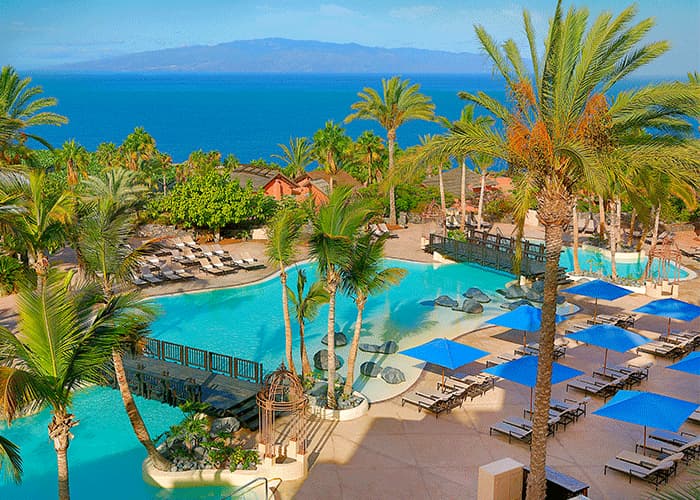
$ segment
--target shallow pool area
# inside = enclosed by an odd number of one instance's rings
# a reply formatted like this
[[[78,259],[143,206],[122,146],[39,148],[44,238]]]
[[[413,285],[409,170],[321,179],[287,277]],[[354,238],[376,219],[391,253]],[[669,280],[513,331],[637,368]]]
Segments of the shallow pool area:
[[[378,343],[395,340],[401,350],[440,336],[452,338],[480,327],[486,319],[504,312],[498,307],[504,300],[494,291],[512,280],[514,276],[471,264],[427,264],[387,259],[387,265],[406,269],[407,275],[399,285],[368,300],[364,313],[361,343]],[[281,286],[277,276],[262,282],[240,287],[156,298],[162,314],[152,325],[153,336],[160,339],[262,362],[266,373],[274,369],[284,360],[284,330],[281,301]],[[360,352],[356,366],[355,389],[361,391],[372,401],[386,399],[404,390],[415,382],[424,364],[401,355],[380,355]],[[465,298],[461,295],[470,287],[480,287],[493,301],[484,305],[484,313],[473,315],[425,304],[441,295],[447,295],[461,302]],[[407,381],[391,387],[380,378],[358,376],[361,363],[369,360],[404,371]],[[344,332],[350,342],[356,315],[356,306],[351,298],[339,294],[336,307],[336,330]],[[320,341],[326,333],[327,306],[323,306],[315,320],[306,325],[306,345],[313,365],[313,354],[324,347]],[[306,263],[291,267],[288,271],[290,288],[296,290],[297,269],[305,269],[310,283],[317,277],[315,264]],[[293,320],[295,362],[300,370],[298,335],[298,324]],[[338,354],[345,362],[349,346],[337,348]],[[337,373],[345,374],[344,364]]]
[[[578,249],[579,263],[581,270],[587,273],[596,274],[607,276],[611,276],[611,265],[609,257],[602,252],[588,247]],[[620,277],[632,279],[636,280],[641,278],[644,272],[648,259],[645,255],[629,259],[625,259],[617,258],[616,265],[617,272]],[[560,259],[560,265],[569,271],[573,271],[573,249],[570,247],[565,247],[562,251]],[[677,268],[672,262],[668,268],[669,279],[682,279],[686,278],[690,275],[685,268]],[[658,277],[660,266],[658,259],[655,259],[651,267],[651,276]]]

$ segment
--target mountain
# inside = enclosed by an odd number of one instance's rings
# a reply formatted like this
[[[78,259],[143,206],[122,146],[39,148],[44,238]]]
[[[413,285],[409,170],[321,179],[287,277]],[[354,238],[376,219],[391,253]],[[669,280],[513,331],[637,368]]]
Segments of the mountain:
[[[384,48],[363,46],[355,43],[344,44],[271,38],[235,41],[211,46],[191,46],[136,53],[103,59],[55,66],[46,69],[74,72],[175,72],[248,73],[473,73],[484,73],[491,71],[484,56],[477,54],[406,48]]]

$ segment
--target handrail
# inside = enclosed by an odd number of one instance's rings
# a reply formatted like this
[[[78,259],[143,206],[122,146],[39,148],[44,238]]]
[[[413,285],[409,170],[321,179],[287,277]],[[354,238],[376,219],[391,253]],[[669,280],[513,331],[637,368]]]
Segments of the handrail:
[[[233,491],[232,493],[225,497],[222,497],[221,500],[233,500],[236,496],[240,496],[257,488],[262,484],[264,484],[265,488],[265,500],[267,500],[270,498],[269,491],[269,481],[277,481],[282,482],[281,478],[273,478],[269,480],[267,477],[261,476],[251,480],[247,483]],[[263,483],[260,483],[261,480]]]

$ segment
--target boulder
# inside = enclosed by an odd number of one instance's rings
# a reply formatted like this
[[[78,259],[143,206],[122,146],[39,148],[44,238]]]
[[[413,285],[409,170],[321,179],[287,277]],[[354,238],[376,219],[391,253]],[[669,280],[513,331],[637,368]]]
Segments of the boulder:
[[[390,367],[384,367],[381,372],[381,376],[384,381],[390,384],[397,384],[405,382],[406,378],[402,371],[396,368]]]
[[[361,374],[370,377],[375,377],[379,376],[382,370],[380,366],[376,362],[368,361],[361,364],[360,369]]]
[[[526,290],[525,288],[525,299],[526,299],[532,302],[542,303],[544,299],[543,294],[538,292],[537,292],[531,288],[527,288]]]
[[[335,332],[334,341],[335,347],[341,347],[347,345],[348,341],[346,335],[342,332]],[[324,345],[328,345],[328,336],[327,334],[322,338],[321,343]]]
[[[564,304],[566,301],[566,297],[562,295],[557,295],[556,299],[556,303],[559,305]]]
[[[496,291],[505,297],[505,298],[510,299],[517,299],[525,297],[525,292],[520,285],[512,285],[503,289],[499,289]]]
[[[395,354],[398,350],[398,345],[394,340],[389,340],[380,345],[376,352],[383,354]]]
[[[328,370],[328,349],[323,349],[316,352],[313,357],[315,367],[320,370]],[[342,366],[342,360],[336,353],[335,366],[336,370]]]
[[[453,309],[456,311],[460,311],[465,313],[474,314],[483,313],[483,308],[482,304],[473,299],[465,299],[461,307]]]
[[[478,288],[476,287],[469,288],[463,295],[466,297],[473,299],[481,303],[487,303],[491,301],[491,298]]]
[[[442,295],[435,299],[434,304],[437,306],[455,308],[459,306],[458,302],[450,297],[445,295]]]
[[[520,299],[509,303],[503,303],[500,307],[507,310],[512,310],[516,309],[522,305],[527,305],[532,306],[533,304],[529,301],[524,299]]]
[[[241,426],[240,422],[237,418],[233,417],[226,417],[222,418],[217,418],[212,421],[210,431],[211,436],[213,437],[220,432],[231,433],[235,432],[239,430]]]
[[[360,351],[372,353],[376,353],[379,352],[380,345],[374,344],[360,343],[358,347]]]
[[[535,291],[539,293],[543,293],[544,291],[544,281],[542,280],[538,280],[534,282],[533,282],[531,286],[531,288]]]

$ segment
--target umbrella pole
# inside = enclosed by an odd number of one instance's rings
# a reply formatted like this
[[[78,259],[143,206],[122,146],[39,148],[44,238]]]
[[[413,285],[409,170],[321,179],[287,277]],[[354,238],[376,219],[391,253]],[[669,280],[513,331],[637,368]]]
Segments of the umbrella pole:
[[[523,330],[523,347],[525,350],[526,346],[526,330]]]
[[[445,371],[445,368],[443,366],[442,371],[442,386],[444,392]]]
[[[670,335],[671,325],[671,319],[669,316],[668,320],[667,329],[667,337],[671,336]]]
[[[603,374],[604,376],[606,372],[607,362],[608,350],[606,347],[605,352],[603,370]]]
[[[533,416],[533,389],[534,388],[530,387],[530,414],[532,418]]]
[[[597,314],[597,303],[598,299],[596,296],[594,303],[594,312],[593,319],[594,323],[596,322]]]
[[[643,454],[645,457],[646,453],[647,433],[647,429],[646,424],[643,428],[644,435],[643,439],[644,447]]]

